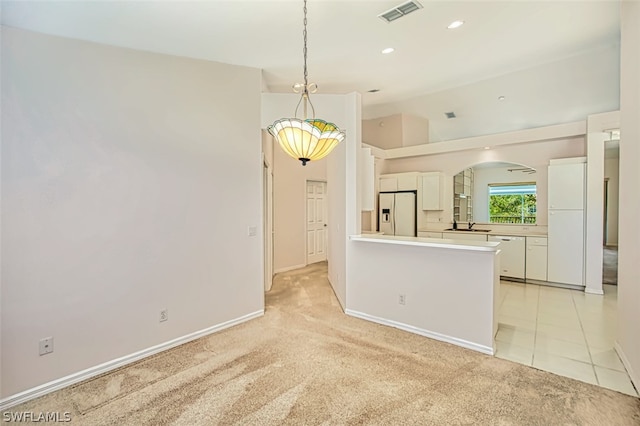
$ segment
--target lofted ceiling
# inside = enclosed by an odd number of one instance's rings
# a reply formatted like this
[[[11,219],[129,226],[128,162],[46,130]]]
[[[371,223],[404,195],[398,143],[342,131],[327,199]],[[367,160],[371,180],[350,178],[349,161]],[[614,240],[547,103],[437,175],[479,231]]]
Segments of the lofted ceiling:
[[[320,93],[362,92],[364,118],[370,118],[401,112],[423,116],[431,120],[431,140],[436,141],[582,119],[588,114],[617,109],[619,100],[619,1],[420,1],[423,8],[391,23],[384,22],[376,16],[404,2],[384,0],[308,0],[308,54],[309,80],[318,84]],[[2,24],[50,34],[136,49],[262,68],[266,91],[290,93],[292,84],[302,81],[302,0],[116,1],[6,1],[2,0]],[[446,28],[453,20],[463,20],[465,25],[453,30]],[[447,121],[443,113],[455,110],[458,122]],[[391,46],[396,50],[387,56],[380,52]],[[505,102],[495,101],[500,96],[505,96]]]

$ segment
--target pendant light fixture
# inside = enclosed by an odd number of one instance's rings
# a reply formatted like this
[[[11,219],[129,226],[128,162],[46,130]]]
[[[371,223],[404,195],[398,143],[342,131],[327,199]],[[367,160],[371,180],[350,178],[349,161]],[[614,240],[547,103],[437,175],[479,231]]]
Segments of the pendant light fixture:
[[[318,160],[329,154],[338,143],[344,140],[346,134],[334,124],[315,118],[315,111],[309,95],[317,91],[317,84],[308,82],[307,63],[307,1],[304,0],[304,28],[303,32],[304,46],[303,50],[304,62],[304,83],[296,83],[293,87],[294,93],[301,93],[301,97],[296,107],[293,118],[283,118],[276,121],[268,128],[269,133],[273,135],[285,152],[292,157],[301,161],[304,167],[307,162]],[[303,104],[303,119],[297,118],[299,105]],[[308,119],[308,105],[311,109],[312,117]]]

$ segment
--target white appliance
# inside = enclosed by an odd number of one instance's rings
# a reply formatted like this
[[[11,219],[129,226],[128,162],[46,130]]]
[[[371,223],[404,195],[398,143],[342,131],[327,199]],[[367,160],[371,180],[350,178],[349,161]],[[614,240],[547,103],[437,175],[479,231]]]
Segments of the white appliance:
[[[490,235],[487,241],[500,243],[498,248],[501,250],[500,259],[500,275],[504,277],[513,278],[524,280],[525,278],[525,237],[517,236],[512,236]]]
[[[548,169],[548,270],[547,279],[551,282],[584,286],[585,242],[585,188],[586,166],[583,159],[576,159],[552,160]]]
[[[416,191],[403,191],[399,192],[379,193],[379,231],[386,235],[407,236],[416,236],[417,229],[416,222],[416,199],[417,195]]]

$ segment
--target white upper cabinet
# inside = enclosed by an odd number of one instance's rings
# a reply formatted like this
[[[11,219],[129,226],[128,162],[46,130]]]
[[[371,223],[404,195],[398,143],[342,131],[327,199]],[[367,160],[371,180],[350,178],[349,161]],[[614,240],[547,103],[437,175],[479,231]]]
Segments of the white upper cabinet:
[[[444,206],[443,197],[443,190],[444,178],[442,173],[438,172],[421,173],[422,189],[422,210],[443,210]]]
[[[394,177],[389,177],[381,176],[379,182],[379,191],[382,192],[394,192],[398,190],[398,181],[397,177],[393,176]]]
[[[398,177],[398,191],[409,190],[417,190],[417,174],[399,174]]]
[[[408,172],[406,173],[402,173],[383,175],[380,176],[379,185],[379,191],[383,192],[406,191],[417,190],[417,184],[418,172]]]
[[[586,168],[584,163],[554,163],[553,159],[548,169],[548,208],[566,210],[584,209],[585,197],[585,176]]]

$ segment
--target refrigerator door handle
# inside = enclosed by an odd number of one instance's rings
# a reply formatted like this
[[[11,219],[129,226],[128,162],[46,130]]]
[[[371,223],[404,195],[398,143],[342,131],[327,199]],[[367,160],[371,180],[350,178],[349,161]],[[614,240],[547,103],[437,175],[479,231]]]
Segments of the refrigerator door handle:
[[[394,197],[393,209],[392,207],[391,224],[392,230],[394,236],[396,233],[396,210],[395,199]]]

